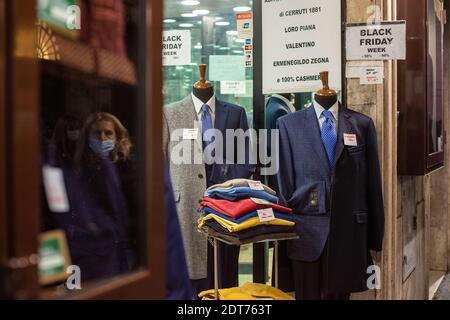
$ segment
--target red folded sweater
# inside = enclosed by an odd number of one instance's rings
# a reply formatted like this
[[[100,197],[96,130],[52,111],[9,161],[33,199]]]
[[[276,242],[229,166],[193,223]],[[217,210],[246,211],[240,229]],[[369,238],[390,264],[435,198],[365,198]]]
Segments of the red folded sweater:
[[[208,207],[216,211],[235,219],[239,218],[244,215],[248,213],[253,212],[257,210],[271,208],[275,211],[281,213],[292,213],[292,209],[276,204],[268,202],[265,204],[259,204],[251,199],[245,199],[233,202],[231,201],[219,199],[215,199],[208,197],[204,197],[200,203],[200,208]],[[260,202],[259,198],[257,202]]]

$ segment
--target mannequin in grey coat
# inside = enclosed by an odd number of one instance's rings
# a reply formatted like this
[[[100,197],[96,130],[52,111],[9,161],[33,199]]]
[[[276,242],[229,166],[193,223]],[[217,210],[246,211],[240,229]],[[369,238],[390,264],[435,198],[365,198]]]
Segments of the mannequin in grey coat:
[[[196,210],[199,206],[199,201],[208,186],[236,178],[248,178],[254,173],[256,165],[246,164],[212,164],[209,176],[206,172],[205,165],[202,161],[202,143],[200,135],[197,139],[189,139],[183,140],[183,129],[199,128],[199,121],[191,95],[182,100],[164,107],[164,136],[164,149],[169,162],[170,170],[181,228],[188,266],[190,280],[205,279],[207,275],[207,238],[197,230],[197,222],[199,215]],[[247,116],[244,109],[236,105],[220,101],[216,99],[214,128],[221,131],[224,137],[227,129],[239,129],[248,130]],[[184,157],[183,164],[176,160],[181,148],[190,151],[190,155]],[[247,160],[250,148],[248,140],[245,146]],[[224,146],[224,155],[226,155],[225,144]]]

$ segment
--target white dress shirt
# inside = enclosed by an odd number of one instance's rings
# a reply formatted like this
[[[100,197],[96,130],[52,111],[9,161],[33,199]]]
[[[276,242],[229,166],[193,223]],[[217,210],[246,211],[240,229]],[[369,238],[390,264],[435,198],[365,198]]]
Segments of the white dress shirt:
[[[199,123],[201,120],[202,107],[204,103],[192,93],[192,99],[198,118]],[[215,93],[211,98],[206,104],[208,105],[210,109],[210,113],[213,127],[214,127],[215,119],[215,104],[216,102]]]
[[[319,122],[319,126],[321,131],[322,129],[323,123],[324,123],[326,119],[322,112],[326,110],[325,108],[324,108],[318,103],[314,100],[313,99],[313,104],[317,118]],[[337,100],[336,103],[328,110],[330,111],[332,115],[332,120],[337,134],[338,122],[339,104]]]

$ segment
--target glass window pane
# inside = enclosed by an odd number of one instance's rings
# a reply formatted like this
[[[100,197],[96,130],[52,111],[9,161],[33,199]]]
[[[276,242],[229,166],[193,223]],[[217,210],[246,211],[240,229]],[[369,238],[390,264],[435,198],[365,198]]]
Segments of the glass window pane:
[[[146,66],[137,58],[144,49],[138,30],[143,30],[144,25],[141,16],[145,2],[136,0],[38,0],[36,43],[40,67],[41,155],[43,184],[42,201],[42,235],[41,239],[39,272],[41,284],[55,286],[64,292],[79,289],[77,285],[80,280],[82,288],[93,281],[114,277],[130,272],[139,266],[139,240],[137,226],[143,212],[141,207],[139,177],[142,173],[140,168],[143,156],[141,131],[143,110],[140,97],[143,89],[139,74]],[[63,249],[66,241],[68,250]]]

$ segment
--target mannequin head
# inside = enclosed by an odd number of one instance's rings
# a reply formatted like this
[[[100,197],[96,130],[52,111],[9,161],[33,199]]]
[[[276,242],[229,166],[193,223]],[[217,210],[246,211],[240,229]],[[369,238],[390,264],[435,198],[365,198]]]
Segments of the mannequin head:
[[[206,81],[205,75],[206,73],[206,64],[200,64],[199,66],[200,80],[195,83],[193,87],[193,94],[204,103],[206,103],[212,98],[214,94],[214,90],[213,86],[210,82]]]
[[[329,73],[326,71],[320,73],[321,81],[322,79],[323,88],[316,92],[315,97],[314,97],[316,102],[320,104],[323,108],[327,110],[331,108],[337,101],[337,92],[329,88],[328,81]]]

